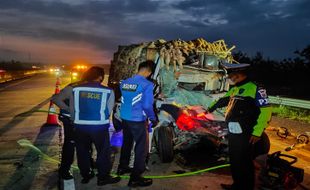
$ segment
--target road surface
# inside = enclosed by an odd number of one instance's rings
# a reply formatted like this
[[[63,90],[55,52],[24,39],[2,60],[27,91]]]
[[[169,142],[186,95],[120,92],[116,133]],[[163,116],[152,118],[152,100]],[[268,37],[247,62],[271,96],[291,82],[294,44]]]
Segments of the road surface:
[[[35,111],[42,110],[47,110],[49,105],[49,99],[55,90],[56,77],[49,73],[45,73],[26,79],[16,81],[0,86],[0,174],[2,175],[0,179],[0,189],[58,189],[58,178],[57,171],[58,165],[45,159],[32,149],[20,146],[17,141],[22,139],[26,139],[30,141],[46,155],[55,160],[59,160],[59,128],[44,126],[48,114]],[[167,190],[180,189],[184,190],[195,189],[206,189],[215,190],[220,189],[220,183],[231,183],[231,178],[227,169],[220,169],[220,170],[195,176],[181,178],[161,179],[155,179],[153,186],[142,189],[163,190]],[[191,171],[210,166],[210,164],[205,166],[185,167],[174,162],[167,164],[160,163],[157,154],[152,154],[149,166],[150,170],[144,175],[167,175]],[[96,179],[91,180],[89,184],[83,185],[80,182],[81,179],[78,171],[74,171],[74,179],[75,189],[106,189],[116,190],[129,189],[127,186],[128,180],[124,179],[120,183],[113,185],[108,185],[101,187],[96,187]],[[274,138],[272,150],[279,150],[286,146],[281,144],[276,138]],[[63,86],[69,82],[69,77],[65,75],[62,79]],[[308,163],[309,156],[306,156],[301,159],[302,164]],[[116,154],[116,160],[112,171],[116,170],[119,154]],[[198,153],[203,157],[206,153],[202,151]],[[308,179],[310,171],[308,167],[307,173]],[[310,185],[308,181],[306,185]]]
[[[50,96],[55,92],[56,75],[48,74],[39,74],[33,77],[16,81],[1,85],[0,90],[0,151],[0,172],[2,176],[0,180],[0,189],[57,189],[57,177],[56,173],[57,165],[52,165],[41,159],[39,155],[27,148],[22,147],[16,142],[21,139],[28,139],[36,146],[53,158],[58,159],[58,129],[55,127],[42,127],[45,123],[47,118],[47,114],[34,112],[41,109],[48,110],[49,100]],[[64,82],[68,83],[68,78]]]

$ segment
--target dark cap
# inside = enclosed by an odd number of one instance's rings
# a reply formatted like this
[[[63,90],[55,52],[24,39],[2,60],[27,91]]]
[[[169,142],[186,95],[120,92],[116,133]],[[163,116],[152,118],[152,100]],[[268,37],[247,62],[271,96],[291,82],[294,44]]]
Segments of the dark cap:
[[[247,70],[248,68],[249,70],[250,64],[242,63],[235,64],[229,63],[225,63],[221,64],[221,65],[224,70],[226,70],[227,74],[238,72],[243,72]]]

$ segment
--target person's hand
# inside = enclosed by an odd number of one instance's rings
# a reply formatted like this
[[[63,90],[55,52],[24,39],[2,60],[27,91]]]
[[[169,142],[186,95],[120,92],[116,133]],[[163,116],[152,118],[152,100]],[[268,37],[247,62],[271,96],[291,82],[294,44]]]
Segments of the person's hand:
[[[152,129],[153,128],[157,126],[158,122],[157,120],[150,120],[151,124]]]
[[[249,141],[250,144],[254,144],[257,143],[260,139],[260,137],[254,136],[252,135]]]
[[[205,114],[210,114],[211,113],[208,108],[206,109],[205,110]]]
[[[211,110],[210,112],[210,107],[209,107],[207,108],[206,109],[206,113],[209,114],[213,112],[215,110]]]

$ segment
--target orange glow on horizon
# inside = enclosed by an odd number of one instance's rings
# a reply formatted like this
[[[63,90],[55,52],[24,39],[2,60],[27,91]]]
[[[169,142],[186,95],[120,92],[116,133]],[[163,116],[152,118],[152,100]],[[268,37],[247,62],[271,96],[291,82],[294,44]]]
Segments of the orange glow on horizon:
[[[65,41],[55,40],[47,42],[43,40],[29,37],[19,36],[6,35],[2,35],[3,40],[0,44],[0,48],[7,49],[14,53],[11,55],[8,54],[8,59],[12,59],[22,61],[28,61],[48,63],[64,64],[77,63],[81,63],[81,65],[98,64],[106,64],[110,62],[110,57],[108,53],[90,44],[69,41]]]

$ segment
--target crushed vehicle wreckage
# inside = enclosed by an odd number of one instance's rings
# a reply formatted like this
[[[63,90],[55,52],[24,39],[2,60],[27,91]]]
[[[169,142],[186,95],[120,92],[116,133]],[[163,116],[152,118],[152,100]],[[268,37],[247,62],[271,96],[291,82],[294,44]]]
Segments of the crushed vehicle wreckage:
[[[118,50],[114,55],[111,65],[109,80],[109,86],[115,89],[116,94],[116,98],[120,98],[119,87],[120,81],[133,75],[137,72],[139,62],[147,60],[153,60],[155,64],[154,72],[150,78],[155,84],[154,90],[156,110],[159,121],[158,125],[155,127],[151,136],[160,156],[162,162],[172,162],[175,150],[185,149],[198,143],[202,137],[206,137],[214,143],[215,147],[224,150],[227,143],[226,136],[228,132],[227,127],[224,121],[223,113],[208,114],[207,109],[210,104],[228,90],[229,86],[225,77],[226,71],[221,67],[221,63],[230,63],[234,62],[231,52],[235,46],[228,48],[223,39],[211,43],[199,37],[198,39],[190,41],[177,40],[167,41],[161,39],[153,42],[139,44],[127,46],[119,46]],[[114,115],[118,118],[117,110]]]

